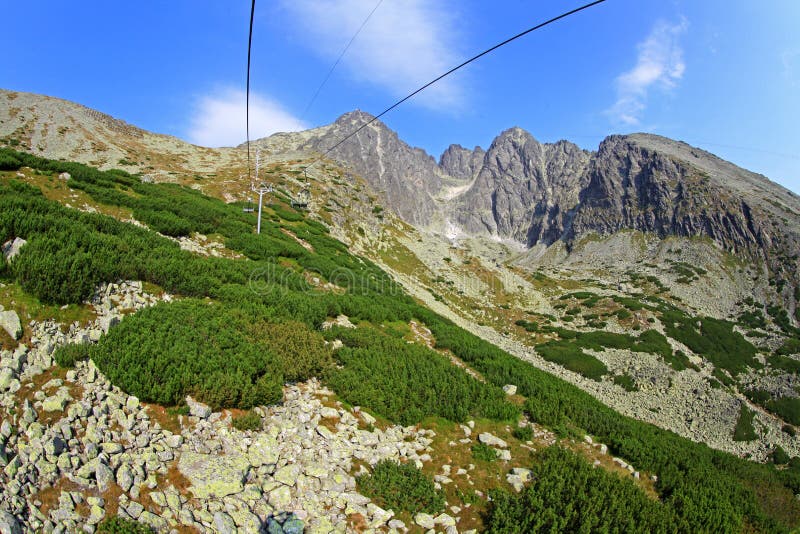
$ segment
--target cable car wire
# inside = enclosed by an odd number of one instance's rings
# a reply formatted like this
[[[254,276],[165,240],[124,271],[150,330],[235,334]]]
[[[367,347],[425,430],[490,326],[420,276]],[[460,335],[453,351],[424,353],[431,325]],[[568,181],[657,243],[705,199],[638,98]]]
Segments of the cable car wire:
[[[390,106],[329,148],[307,167],[307,169],[313,166],[328,154],[375,121],[390,111],[437,82],[465,66],[509,43],[545,26],[602,3],[607,0],[596,0],[569,11],[548,20],[521,32],[487,49],[456,66],[407,95]]]
[[[255,0],[252,0],[249,27],[248,47],[247,58],[246,103],[246,132],[247,158],[248,178],[252,183],[251,170],[250,144],[249,127],[249,108],[250,86],[250,75],[251,55],[253,28],[255,6]]]
[[[305,117],[319,95],[321,91],[344,56],[357,37],[375,12],[384,0],[378,0],[378,2],[364,20],[359,28],[351,38],[329,70],[304,110],[300,118],[305,118]]]

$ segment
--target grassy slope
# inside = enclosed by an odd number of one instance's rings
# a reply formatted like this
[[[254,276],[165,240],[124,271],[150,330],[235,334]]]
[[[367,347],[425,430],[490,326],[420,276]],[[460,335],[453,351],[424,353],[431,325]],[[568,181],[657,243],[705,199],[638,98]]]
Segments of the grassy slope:
[[[430,352],[431,367],[410,367],[401,373],[412,374],[401,388],[377,384],[380,393],[375,405],[402,405],[404,398],[419,399],[413,373],[427,373],[466,385],[459,409],[449,416],[459,420],[465,414],[490,414],[500,419],[512,416],[496,392],[504,383],[518,384],[532,418],[553,428],[584,429],[610,444],[612,451],[659,475],[658,491],[664,505],[686,529],[735,531],[750,528],[759,531],[781,530],[800,524],[800,506],[791,493],[800,491],[799,474],[747,462],[618,414],[580,390],[517,359],[450,323],[402,294],[385,274],[368,262],[350,255],[342,244],[328,237],[323,226],[279,205],[268,210],[264,236],[252,235],[252,219],[237,208],[180,187],[143,184],[123,173],[101,173],[73,164],[48,161],[1,151],[0,169],[25,165],[53,173],[66,169],[74,176],[69,187],[79,189],[106,207],[132,210],[133,216],[165,234],[184,235],[195,232],[223,235],[228,248],[245,254],[250,260],[203,259],[181,251],[174,244],[148,231],[126,226],[101,215],[80,214],[60,207],[29,187],[9,182],[0,192],[0,240],[20,235],[30,241],[17,263],[3,274],[43,301],[78,302],[95,282],[137,277],[183,296],[208,297],[265,322],[299,321],[315,331],[326,318],[341,313],[376,326],[389,321],[419,320],[432,330],[437,346],[451,351],[483,375],[488,384],[481,388],[466,380],[454,366],[442,366],[439,354]],[[365,380],[390,371],[391,358],[370,358],[370,351],[355,350],[368,336],[350,340],[348,355],[340,360],[348,372],[363,374]],[[438,396],[421,399],[413,419],[441,415]],[[336,292],[308,285],[305,274],[310,273],[338,287]],[[39,284],[31,275],[46,267],[52,275],[48,284]],[[50,263],[64,256],[83,259],[52,270]],[[310,251],[280,229],[287,230],[310,245]],[[266,371],[262,369],[242,380],[258,381]],[[379,356],[398,347],[388,343],[389,349],[373,348]],[[385,413],[396,420],[409,421],[397,413]],[[425,359],[414,355],[413,363],[424,366]]]

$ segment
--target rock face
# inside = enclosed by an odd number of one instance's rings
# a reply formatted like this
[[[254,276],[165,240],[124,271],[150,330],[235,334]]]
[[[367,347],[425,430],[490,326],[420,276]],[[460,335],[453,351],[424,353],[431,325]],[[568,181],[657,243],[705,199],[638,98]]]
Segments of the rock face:
[[[792,310],[794,306],[793,287],[800,285],[800,197],[767,179],[686,144],[651,134],[613,135],[603,141],[596,152],[588,152],[569,142],[541,143],[519,127],[503,131],[486,151],[451,145],[442,155],[438,164],[422,150],[408,146],[380,121],[374,121],[328,155],[363,176],[375,191],[383,195],[389,207],[408,223],[452,235],[482,235],[514,241],[527,248],[563,243],[568,251],[581,239],[593,234],[604,236],[631,229],[664,237],[673,236],[710,238],[721,249],[765,266],[775,280],[787,282],[783,295]],[[294,134],[282,134],[258,141],[261,146],[302,151],[326,151],[373,117],[360,111],[346,114],[329,126]]]
[[[340,145],[330,153],[329,157],[345,162],[366,179],[375,190],[384,193],[390,207],[412,224],[425,224],[434,217],[436,207],[433,197],[442,187],[442,173],[435,160],[421,149],[409,146],[399,139],[398,135],[378,120],[362,129],[346,142]],[[319,137],[315,137],[300,148],[324,153],[345,137],[357,130],[373,118],[370,114],[358,111],[344,114]]]
[[[456,222],[470,233],[486,233],[516,240],[529,246],[542,242],[551,243],[560,238],[564,232],[573,208],[578,204],[580,193],[588,181],[585,172],[589,159],[589,153],[566,141],[561,141],[555,144],[541,144],[521,128],[513,128],[502,133],[486,152],[474,183],[458,200],[454,207]]]

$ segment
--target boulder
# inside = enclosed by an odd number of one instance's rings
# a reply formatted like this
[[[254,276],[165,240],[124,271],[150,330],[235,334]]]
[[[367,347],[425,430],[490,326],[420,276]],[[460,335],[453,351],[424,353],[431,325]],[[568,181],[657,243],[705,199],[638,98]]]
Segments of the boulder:
[[[512,395],[516,394],[517,390],[517,385],[508,384],[503,386],[503,391],[508,395]]]
[[[235,534],[237,530],[235,523],[231,517],[225,512],[219,511],[214,514],[214,527],[215,531],[221,534]]]
[[[5,511],[0,511],[0,534],[22,534],[22,529],[19,524],[15,517],[9,513]]]
[[[202,403],[196,401],[191,397],[187,396],[186,399],[187,406],[188,406],[190,415],[197,417],[201,419],[207,419],[211,415],[212,411],[210,407]]]
[[[247,454],[249,462],[252,466],[257,468],[269,464],[277,464],[279,457],[278,453],[279,447],[277,439],[268,435],[259,435],[249,448]]]
[[[5,242],[2,246],[2,254],[6,261],[11,262],[19,253],[22,247],[27,244],[27,241],[18,237],[10,241]]]
[[[484,444],[489,446],[503,448],[507,448],[507,443],[503,440],[497,437],[490,433],[486,432],[482,433],[478,436],[479,441]]]
[[[188,478],[191,483],[190,489],[196,498],[203,499],[214,497],[218,498],[243,492],[245,479],[249,468],[249,462],[247,457],[238,455],[218,456],[191,452],[187,451],[182,453],[178,463],[178,468],[181,473]]]
[[[16,340],[22,336],[23,332],[22,326],[19,317],[15,311],[10,310],[0,312],[0,325],[10,336]]]

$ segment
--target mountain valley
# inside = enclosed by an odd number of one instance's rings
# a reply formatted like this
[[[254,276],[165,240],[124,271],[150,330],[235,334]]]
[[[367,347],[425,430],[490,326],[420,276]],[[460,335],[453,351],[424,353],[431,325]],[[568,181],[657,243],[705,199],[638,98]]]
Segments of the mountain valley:
[[[355,110],[325,127],[261,138],[250,145],[261,154],[261,180],[276,188],[266,201],[263,236],[255,236],[245,145],[212,150],[148,132],[76,104],[53,98],[2,90],[0,96],[0,228],[4,251],[0,302],[20,323],[2,332],[0,459],[4,467],[0,523],[31,530],[96,526],[116,515],[160,531],[182,528],[243,532],[300,521],[310,531],[513,531],[527,508],[559,509],[546,482],[561,468],[620,497],[594,525],[625,524],[632,530],[788,531],[800,525],[800,326],[800,197],[785,188],[685,143],[649,134],[611,135],[593,152],[566,141],[542,144],[522,128],[508,128],[485,149],[452,145],[436,160],[375,120],[329,154],[328,149],[373,117]],[[412,505],[391,500],[376,476],[387,468],[389,481],[415,479],[428,495]],[[212,487],[215,468],[237,482],[232,490]],[[635,502],[644,515],[624,521],[616,511]],[[292,202],[306,188],[312,197],[306,210],[294,210]],[[424,475],[394,472],[389,458]],[[576,516],[563,529],[595,520]],[[574,501],[589,493],[575,481]],[[698,513],[682,502],[704,503]]]

